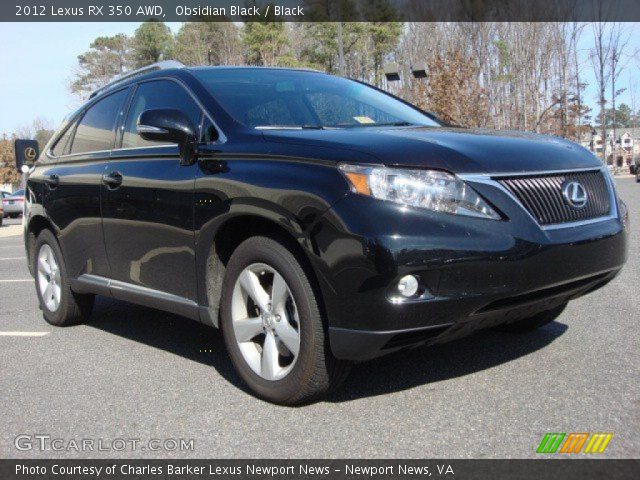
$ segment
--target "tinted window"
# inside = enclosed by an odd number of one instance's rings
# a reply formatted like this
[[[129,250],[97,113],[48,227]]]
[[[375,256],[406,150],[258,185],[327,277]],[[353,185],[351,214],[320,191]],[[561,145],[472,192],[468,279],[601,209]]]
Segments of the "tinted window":
[[[388,124],[432,126],[440,126],[438,122],[414,108],[378,90],[354,81],[313,72],[269,69],[218,69],[196,68],[191,71],[227,112],[237,121],[249,127],[301,127],[306,126],[340,128],[354,128]]]
[[[268,101],[264,103],[258,104],[246,110],[244,114],[244,124],[249,126],[270,125],[295,125],[296,123],[291,111],[284,100],[278,99],[279,100]]]
[[[371,105],[358,101],[354,99],[331,93],[317,92],[305,95],[319,119],[322,125],[341,126],[352,126],[360,123],[367,124],[393,123],[403,121],[400,117],[390,114]]]
[[[202,128],[201,137],[200,141],[204,143],[214,142],[218,140],[219,134],[217,130],[209,118],[205,115],[203,122]]]
[[[108,150],[112,149],[114,145],[115,135],[115,126],[124,101],[127,95],[128,88],[115,93],[99,101],[89,108],[78,125],[72,144],[71,153],[77,153]]]
[[[160,109],[174,109],[183,111],[190,119],[195,129],[199,128],[202,112],[200,108],[189,94],[182,86],[175,82],[166,80],[157,80],[143,83],[139,85],[129,110],[125,126],[122,147],[126,148],[141,147],[161,144],[165,142],[155,142],[144,140],[138,135],[136,127],[140,116],[145,110]]]
[[[53,156],[59,156],[68,153],[69,141],[71,137],[73,130],[74,125],[70,125],[64,133],[56,143],[52,150]]]

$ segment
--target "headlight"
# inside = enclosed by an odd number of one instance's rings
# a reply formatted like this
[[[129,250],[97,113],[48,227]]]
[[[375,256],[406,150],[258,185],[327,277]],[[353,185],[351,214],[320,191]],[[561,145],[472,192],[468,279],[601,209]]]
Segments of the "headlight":
[[[428,209],[433,211],[499,220],[501,217],[472,188],[452,174],[433,170],[415,170],[370,166],[363,166],[348,164],[340,164],[339,168],[349,182],[354,192],[360,194],[409,206]]]

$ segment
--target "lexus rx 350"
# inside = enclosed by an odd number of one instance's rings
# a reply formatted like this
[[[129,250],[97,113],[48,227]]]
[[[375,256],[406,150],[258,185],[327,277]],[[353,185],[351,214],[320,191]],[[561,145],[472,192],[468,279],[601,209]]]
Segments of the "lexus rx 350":
[[[365,84],[312,71],[267,68],[215,67],[186,68],[169,61],[129,74],[99,91],[67,119],[43,151],[27,182],[25,244],[41,307],[48,323],[62,326],[81,322],[90,315],[95,295],[104,295],[178,314],[221,329],[230,358],[240,377],[257,396],[282,404],[297,404],[319,398],[346,377],[350,364],[408,347],[444,342],[490,326],[521,333],[553,321],[571,300],[600,288],[616,276],[626,260],[626,208],[617,196],[613,180],[596,157],[575,143],[559,138],[528,133],[451,128],[406,102]]]

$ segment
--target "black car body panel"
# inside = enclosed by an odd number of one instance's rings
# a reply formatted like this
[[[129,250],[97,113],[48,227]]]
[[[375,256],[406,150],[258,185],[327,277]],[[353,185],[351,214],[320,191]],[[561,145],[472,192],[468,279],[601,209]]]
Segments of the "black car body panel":
[[[589,151],[574,143],[560,138],[523,132],[476,130],[433,127],[404,127],[388,128],[371,126],[364,129],[283,131],[264,132],[265,139],[272,142],[288,143],[301,146],[345,149],[362,152],[372,156],[380,163],[396,166],[428,168],[466,174],[481,173],[491,174],[502,173],[517,173],[563,169],[568,170],[593,167],[598,169],[601,164]]]
[[[93,153],[54,156],[51,151],[60,133],[44,150],[28,181],[25,241],[31,263],[30,236],[39,228],[51,228],[58,238],[76,291],[103,294],[170,311],[216,326],[223,266],[216,262],[215,245],[219,235],[242,219],[245,229],[260,221],[295,240],[321,291],[333,353],[340,358],[361,360],[409,346],[447,340],[479,328],[541,312],[603,285],[618,273],[626,260],[627,233],[610,180],[611,214],[593,221],[543,228],[496,179],[495,175],[602,169],[597,159],[581,147],[558,138],[514,132],[497,132],[429,127],[379,127],[295,130],[257,130],[243,126],[224,110],[187,68],[144,74],[122,84],[131,90],[118,117],[112,150]],[[457,174],[500,213],[502,220],[489,220],[414,208],[353,193],[337,166],[342,162],[435,169]],[[157,79],[171,79],[185,88],[203,110],[201,122],[213,121],[220,138],[199,145],[197,161],[186,165],[177,146],[123,149],[123,123],[137,84]],[[400,277],[409,274],[418,276],[426,289],[422,297],[399,302],[389,294]],[[107,91],[93,98],[63,125],[61,133],[80,118],[85,110],[111,93]],[[112,189],[103,177],[118,173],[122,183]]]

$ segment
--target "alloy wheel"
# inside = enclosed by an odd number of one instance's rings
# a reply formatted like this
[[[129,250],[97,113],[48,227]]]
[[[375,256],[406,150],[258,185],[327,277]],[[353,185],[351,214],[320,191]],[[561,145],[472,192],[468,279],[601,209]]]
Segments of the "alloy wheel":
[[[61,291],[61,278],[59,266],[56,260],[52,248],[47,244],[43,244],[39,251],[37,261],[37,279],[42,299],[47,309],[52,312],[56,311],[60,305]]]
[[[290,289],[282,275],[268,265],[261,263],[255,263],[246,267],[237,278],[232,295],[231,315],[235,339],[245,361],[256,374],[267,380],[273,381],[282,379],[291,371],[297,359],[300,348],[300,327],[298,311]]]

